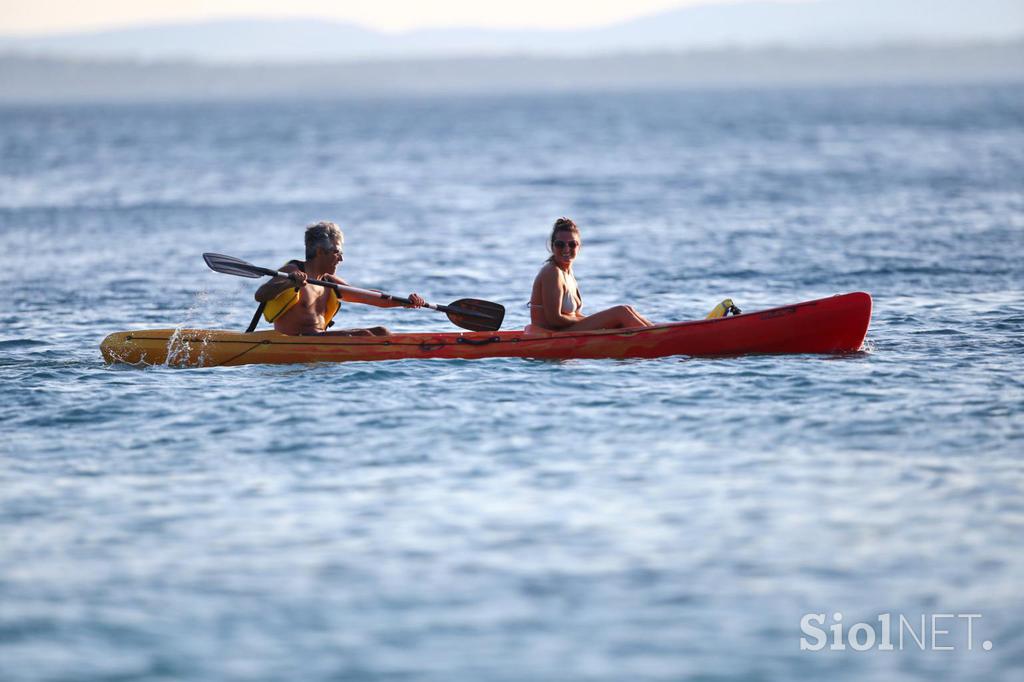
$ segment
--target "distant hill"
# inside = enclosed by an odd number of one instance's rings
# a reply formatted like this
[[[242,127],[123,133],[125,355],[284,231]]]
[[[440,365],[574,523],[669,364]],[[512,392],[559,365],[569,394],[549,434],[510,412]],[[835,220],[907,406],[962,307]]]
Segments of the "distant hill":
[[[979,83],[1024,84],[1024,41],[1013,43],[933,47],[911,46],[878,48],[717,50],[572,57],[560,56],[507,56],[305,63],[217,64],[182,61],[86,60],[69,58],[0,56],[0,106],[26,103],[269,100],[291,99],[297,101],[368,96],[382,96],[662,90],[677,89],[881,85],[975,84]]]
[[[464,28],[420,30],[388,35],[354,25],[317,20],[224,20],[199,23],[143,26],[73,34],[24,37],[0,37],[0,51],[65,56],[224,61],[307,61],[512,54],[559,55],[680,50],[782,46],[794,48],[837,47],[853,48],[889,44],[947,44],[1024,39],[1024,0],[825,0],[797,3],[765,1],[692,6],[595,29],[568,31],[518,30],[491,30]]]

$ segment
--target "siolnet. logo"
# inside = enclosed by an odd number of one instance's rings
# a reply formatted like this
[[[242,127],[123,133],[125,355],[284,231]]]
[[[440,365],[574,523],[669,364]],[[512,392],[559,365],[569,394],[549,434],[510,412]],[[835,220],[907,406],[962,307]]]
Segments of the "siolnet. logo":
[[[951,614],[947,613],[920,614],[910,618],[903,614],[882,613],[877,616],[877,623],[857,622],[844,629],[843,614],[836,611],[831,618],[832,622],[825,630],[826,613],[808,613],[803,615],[800,621],[801,636],[799,645],[801,651],[843,651],[848,648],[859,653],[870,650],[887,651],[910,649],[937,651],[952,651],[962,647],[971,652],[975,649],[974,641],[976,626],[975,621],[980,621],[982,614],[974,613]],[[993,644],[987,639],[981,642],[981,648],[985,651],[991,651]]]

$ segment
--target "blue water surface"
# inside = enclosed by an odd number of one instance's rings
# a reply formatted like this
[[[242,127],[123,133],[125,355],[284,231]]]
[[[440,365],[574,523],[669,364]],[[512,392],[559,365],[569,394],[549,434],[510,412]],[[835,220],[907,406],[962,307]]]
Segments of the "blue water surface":
[[[1016,680],[1024,666],[1024,267],[1024,86],[822,89],[375,100],[0,108],[0,284],[0,680],[589,680]],[[104,366],[97,344],[113,330],[179,326],[242,329],[252,315],[254,282],[210,272],[199,255],[214,250],[272,267],[301,254],[301,227],[317,219],[337,220],[347,233],[343,275],[355,284],[444,302],[470,295],[507,305],[506,329],[525,325],[530,284],[544,257],[548,226],[561,214],[577,219],[585,242],[577,268],[588,311],[627,302],[658,321],[698,318],[728,295],[746,311],[862,289],[876,304],[866,350],[855,355],[548,362],[501,359],[183,369]],[[800,651],[802,616],[826,613],[825,626],[868,622],[881,637],[878,615],[976,614],[969,648],[963,619],[948,619],[937,643],[954,651],[922,650],[906,636],[903,651]],[[350,306],[341,312],[344,326],[385,324],[398,331],[455,330],[438,313]]]

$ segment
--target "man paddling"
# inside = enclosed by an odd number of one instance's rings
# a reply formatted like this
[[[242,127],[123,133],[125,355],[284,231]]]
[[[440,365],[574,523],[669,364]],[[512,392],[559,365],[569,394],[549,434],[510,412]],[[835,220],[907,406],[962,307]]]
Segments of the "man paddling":
[[[276,331],[290,335],[316,335],[328,333],[356,335],[386,335],[390,333],[384,327],[326,332],[340,307],[341,300],[383,307],[421,307],[425,301],[416,292],[409,295],[410,306],[390,300],[331,289],[306,283],[308,279],[316,279],[348,285],[334,274],[337,267],[343,260],[344,235],[334,222],[318,222],[307,227],[305,233],[305,261],[293,260],[279,270],[289,277],[276,277],[259,287],[254,297],[261,304],[260,311],[269,322],[273,322]]]

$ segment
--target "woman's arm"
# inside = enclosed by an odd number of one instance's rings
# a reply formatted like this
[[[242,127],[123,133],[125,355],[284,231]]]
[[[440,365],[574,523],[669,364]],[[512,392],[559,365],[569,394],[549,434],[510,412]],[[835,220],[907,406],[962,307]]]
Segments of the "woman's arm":
[[[571,326],[582,318],[575,313],[569,314],[562,313],[562,302],[566,291],[563,281],[555,267],[550,267],[541,272],[541,297],[545,326],[554,329],[560,329]]]

